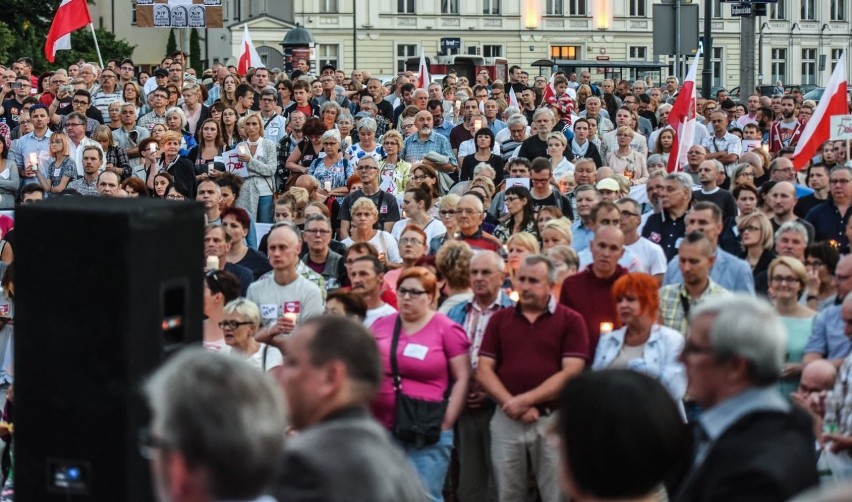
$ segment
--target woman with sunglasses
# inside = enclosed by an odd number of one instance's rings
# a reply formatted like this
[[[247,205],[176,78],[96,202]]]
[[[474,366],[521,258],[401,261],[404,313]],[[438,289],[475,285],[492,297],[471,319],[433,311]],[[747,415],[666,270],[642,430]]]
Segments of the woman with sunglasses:
[[[267,372],[283,364],[283,357],[278,348],[256,341],[254,334],[258,331],[261,320],[259,307],[252,301],[243,298],[239,298],[228,303],[224,308],[224,317],[218,324],[224,335],[225,342],[230,348],[229,353],[233,355],[244,359],[252,366],[262,371]]]

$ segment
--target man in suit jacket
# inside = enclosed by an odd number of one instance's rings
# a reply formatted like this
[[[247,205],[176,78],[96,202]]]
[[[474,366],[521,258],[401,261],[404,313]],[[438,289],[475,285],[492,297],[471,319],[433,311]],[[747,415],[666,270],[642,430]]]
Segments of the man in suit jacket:
[[[691,317],[690,335],[680,357],[686,367],[689,383],[687,392],[704,410],[694,424],[697,438],[693,465],[681,483],[675,501],[679,502],[742,501],[783,501],[818,483],[813,433],[810,419],[800,410],[792,407],[773,386],[783,367],[786,349],[786,338],[779,318],[769,303],[742,294],[712,299],[695,308]]]
[[[383,374],[377,347],[371,334],[359,323],[343,317],[323,316],[314,318],[301,325],[283,342],[273,341],[287,352],[286,361],[278,376],[287,398],[292,424],[299,433],[287,443],[283,457],[281,474],[272,493],[282,502],[368,502],[427,501],[426,492],[402,451],[393,444],[387,431],[369,415],[367,408],[380,384]]]

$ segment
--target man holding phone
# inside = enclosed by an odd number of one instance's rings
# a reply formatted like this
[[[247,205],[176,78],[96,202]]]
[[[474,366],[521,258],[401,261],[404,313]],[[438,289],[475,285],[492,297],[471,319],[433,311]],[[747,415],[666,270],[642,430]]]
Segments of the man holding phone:
[[[2,106],[0,106],[0,119],[12,129],[19,124],[19,117],[23,108],[23,100],[30,95],[31,84],[29,77],[18,75],[13,81],[9,81],[3,88],[2,93]]]

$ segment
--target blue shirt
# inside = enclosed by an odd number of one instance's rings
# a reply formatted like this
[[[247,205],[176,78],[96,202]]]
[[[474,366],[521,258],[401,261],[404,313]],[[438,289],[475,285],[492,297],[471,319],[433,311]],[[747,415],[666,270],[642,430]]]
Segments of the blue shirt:
[[[30,153],[36,153],[39,167],[46,166],[50,160],[49,145],[52,132],[48,129],[45,134],[40,138],[36,137],[34,131],[27,134],[21,137],[13,143],[9,153],[9,158],[13,159],[18,168],[23,171],[29,162]],[[38,177],[34,177],[28,178],[21,176],[21,186],[38,183]]]
[[[448,138],[454,126],[450,121],[444,120],[440,126],[434,126],[433,131],[437,132],[442,135]]]
[[[836,304],[826,307],[818,312],[813,321],[812,333],[804,349],[804,354],[813,353],[819,354],[829,360],[844,359],[852,349],[852,342],[844,333],[844,323],[841,317],[841,304]]]
[[[848,208],[844,215],[840,214],[839,210],[830,197],[829,200],[819,204],[808,211],[805,218],[815,229],[815,241],[827,241],[834,240],[838,242],[841,247],[849,246],[849,242],[846,236],[845,231],[846,223],[852,215],[852,206]]]
[[[755,292],[753,274],[750,266],[743,260],[738,258],[717,247],[716,254],[716,259],[710,271],[710,278],[719,285],[729,291],[747,293],[754,296]],[[663,281],[663,285],[683,283],[678,257],[674,256],[668,264],[666,273]]]
[[[507,124],[500,120],[496,119],[492,122],[488,123],[488,126],[492,132],[496,135],[501,131],[507,128]]]
[[[451,147],[449,139],[433,130],[426,142],[421,140],[418,132],[405,139],[402,158],[409,162],[421,161],[425,155],[430,152],[434,152],[448,157],[450,162],[454,167],[459,165]]]
[[[588,248],[592,239],[594,236],[594,232],[590,229],[583,227],[582,220],[578,219],[572,225],[572,235],[573,233],[572,247],[578,252]]]

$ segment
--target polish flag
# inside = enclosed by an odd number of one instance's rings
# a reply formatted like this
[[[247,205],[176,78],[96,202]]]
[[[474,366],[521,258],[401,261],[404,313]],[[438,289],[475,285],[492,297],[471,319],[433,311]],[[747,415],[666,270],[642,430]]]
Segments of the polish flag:
[[[815,154],[822,144],[831,137],[830,122],[832,116],[839,115],[847,115],[849,111],[847,101],[846,52],[845,49],[839,59],[816,109],[807,124],[796,146],[793,159],[794,167],[797,171],[802,169]]]
[[[428,89],[430,82],[430,77],[428,69],[424,52],[421,46],[421,53],[419,65],[419,72],[417,84],[417,88]]]
[[[696,90],[695,81],[700,52],[695,57],[668,117],[668,123],[676,132],[668,162],[667,169],[669,173],[683,170],[683,166],[687,165],[687,150],[693,145],[696,125]]]
[[[508,106],[512,106],[519,107],[519,103],[516,94],[512,85],[513,84],[508,84],[510,88],[510,90],[508,96]]]
[[[87,5],[86,0],[63,0],[56,12],[47,37],[44,50],[47,60],[52,63],[55,61],[55,55],[58,50],[71,50],[71,33],[91,23],[91,19]]]
[[[250,36],[247,24],[244,27],[244,33],[241,45],[241,51],[238,60],[237,71],[240,76],[244,76],[248,72],[249,68],[258,68],[265,67],[261,59],[254,46]]]
[[[554,78],[555,74],[551,74],[550,80],[544,90],[542,97],[542,104],[546,103],[551,104],[556,104],[556,95],[554,83]]]

